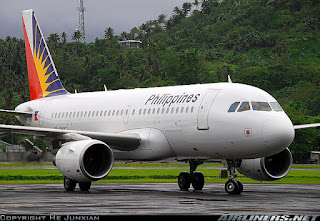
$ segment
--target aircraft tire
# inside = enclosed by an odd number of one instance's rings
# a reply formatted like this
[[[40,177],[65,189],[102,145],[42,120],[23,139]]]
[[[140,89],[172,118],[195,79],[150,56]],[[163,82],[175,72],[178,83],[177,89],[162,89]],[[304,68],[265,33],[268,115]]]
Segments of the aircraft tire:
[[[201,171],[197,171],[195,172],[190,176],[192,177],[191,180],[192,185],[195,190],[202,190],[205,181],[204,180],[204,176]]]
[[[185,191],[189,189],[190,187],[191,180],[190,175],[188,172],[181,172],[178,177],[178,183],[180,190],[184,190]]]
[[[73,180],[65,176],[64,179],[64,187],[66,191],[74,191],[74,190],[76,186],[76,181]]]
[[[240,181],[236,181],[231,179],[229,180],[225,183],[225,191],[229,194],[240,194],[242,192],[243,188],[243,186],[241,182]]]
[[[83,191],[88,191],[89,190],[91,186],[91,182],[83,182],[79,183],[80,190]]]

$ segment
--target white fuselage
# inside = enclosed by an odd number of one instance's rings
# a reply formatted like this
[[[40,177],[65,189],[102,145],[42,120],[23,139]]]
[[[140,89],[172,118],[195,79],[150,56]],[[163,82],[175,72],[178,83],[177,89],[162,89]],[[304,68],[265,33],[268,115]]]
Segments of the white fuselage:
[[[216,83],[212,84],[206,84],[121,90],[71,94],[34,100],[19,105],[15,110],[37,112],[37,116],[23,123],[32,126],[84,131],[123,133],[135,133],[141,136],[141,144],[139,148],[133,151],[114,151],[116,158],[121,159],[146,160],[154,160],[167,158],[188,159],[245,159],[269,156],[284,150],[292,142],[294,135],[293,125],[284,111],[263,111],[253,110],[251,102],[277,102],[274,98],[263,90],[248,85],[229,83]],[[251,110],[227,112],[234,102],[249,102]]]

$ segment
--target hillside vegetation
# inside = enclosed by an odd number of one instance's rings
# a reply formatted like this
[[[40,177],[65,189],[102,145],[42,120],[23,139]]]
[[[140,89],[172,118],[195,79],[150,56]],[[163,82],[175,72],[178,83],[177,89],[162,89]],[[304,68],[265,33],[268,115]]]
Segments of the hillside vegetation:
[[[173,14],[169,17],[160,14],[157,20],[148,21],[138,27],[133,27],[129,33],[124,32],[119,36],[114,36],[112,28],[106,28],[104,39],[97,39],[92,43],[81,43],[75,32],[73,36],[74,42],[67,42],[65,33],[60,35],[56,33],[48,35],[47,42],[62,82],[68,91],[73,92],[76,88],[77,92],[103,90],[103,83],[110,89],[145,87],[227,81],[227,75],[231,76],[233,82],[246,83],[263,89],[276,97],[295,125],[299,124],[320,122],[320,4],[319,0],[225,0],[220,3],[216,0],[195,1],[173,9]],[[9,37],[0,41],[0,80],[1,108],[12,109],[18,104],[29,99],[29,93],[23,40]],[[291,147],[293,153],[304,153],[318,149],[320,134],[317,128],[296,131],[296,138]],[[116,42],[119,38],[138,39],[142,41],[142,48],[134,50],[126,50]],[[1,123],[17,123],[16,119],[1,117]],[[6,139],[19,140],[11,137]]]

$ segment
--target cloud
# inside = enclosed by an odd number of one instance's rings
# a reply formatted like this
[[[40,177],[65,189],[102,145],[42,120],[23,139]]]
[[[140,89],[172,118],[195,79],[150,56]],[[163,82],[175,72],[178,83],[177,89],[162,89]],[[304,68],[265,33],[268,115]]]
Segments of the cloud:
[[[135,26],[139,26],[149,20],[157,19],[159,14],[165,14],[171,16],[174,7],[182,5],[186,0],[119,0],[115,1],[105,0],[84,0],[84,4],[86,8],[85,15],[85,20],[86,38],[87,42],[91,42],[97,37],[102,38],[104,34],[104,30],[108,27],[112,27],[117,35],[124,31],[128,31]],[[0,15],[0,38],[4,38],[7,36],[14,36],[19,38],[23,38],[23,33],[21,17],[21,11],[27,9],[34,9],[44,35],[47,36],[52,33],[57,33],[61,34],[64,30],[68,34],[69,38],[78,26],[78,22],[79,14],[77,8],[79,4],[79,0],[57,0],[53,1],[35,0],[12,0],[1,2]]]

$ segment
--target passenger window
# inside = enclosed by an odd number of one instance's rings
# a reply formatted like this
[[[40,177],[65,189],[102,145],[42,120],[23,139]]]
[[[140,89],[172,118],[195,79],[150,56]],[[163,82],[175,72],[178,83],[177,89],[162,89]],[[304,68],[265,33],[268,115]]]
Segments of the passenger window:
[[[268,102],[252,102],[251,101],[253,110],[262,111],[270,111],[272,110]]]
[[[250,110],[250,107],[249,102],[242,102],[242,103],[239,108],[238,111],[238,112],[242,112],[245,111]]]
[[[235,111],[239,105],[241,103],[239,102],[234,102],[230,107],[228,111],[229,112],[235,112]]]
[[[283,111],[283,110],[279,103],[277,102],[270,102],[270,104],[273,110],[276,111]]]
[[[191,113],[193,113],[194,109],[193,105],[191,108]]]
[[[135,109],[133,109],[132,114],[133,116],[135,113]]]

